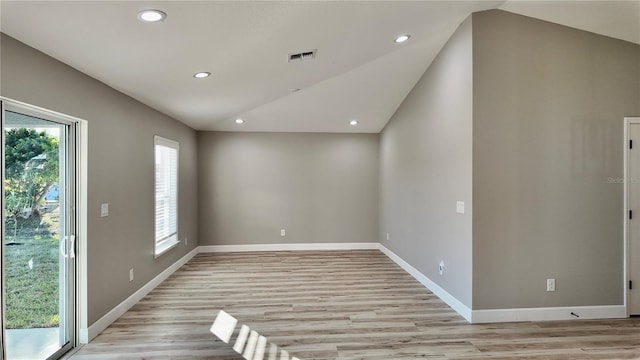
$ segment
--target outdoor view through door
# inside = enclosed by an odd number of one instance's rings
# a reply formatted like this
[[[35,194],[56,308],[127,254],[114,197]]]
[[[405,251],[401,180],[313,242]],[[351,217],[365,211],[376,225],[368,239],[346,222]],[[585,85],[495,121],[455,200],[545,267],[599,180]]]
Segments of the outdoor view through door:
[[[55,359],[74,346],[74,294],[75,200],[74,171],[75,125],[54,119],[46,120],[21,108],[12,108],[3,103],[5,144],[4,151],[4,250],[3,257],[4,269],[5,319],[4,323],[7,360],[24,359]]]

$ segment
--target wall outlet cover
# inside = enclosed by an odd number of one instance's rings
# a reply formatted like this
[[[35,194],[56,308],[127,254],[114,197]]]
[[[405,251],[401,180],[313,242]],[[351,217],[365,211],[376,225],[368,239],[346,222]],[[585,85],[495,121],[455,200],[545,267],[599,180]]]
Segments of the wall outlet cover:
[[[552,292],[556,291],[556,288],[555,279],[547,279],[547,290],[548,292]]]

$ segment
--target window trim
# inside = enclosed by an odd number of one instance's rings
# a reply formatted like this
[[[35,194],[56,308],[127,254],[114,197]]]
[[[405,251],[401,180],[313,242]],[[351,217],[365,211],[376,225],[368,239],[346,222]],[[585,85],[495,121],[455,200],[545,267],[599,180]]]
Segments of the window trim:
[[[154,213],[154,236],[153,238],[154,258],[157,258],[165,254],[175,247],[180,243],[178,235],[179,227],[179,179],[179,144],[177,141],[171,140],[154,134]],[[176,151],[176,220],[175,218],[176,226],[175,233],[159,242],[156,237],[156,191],[155,187],[156,179],[156,146],[161,146],[177,150]]]

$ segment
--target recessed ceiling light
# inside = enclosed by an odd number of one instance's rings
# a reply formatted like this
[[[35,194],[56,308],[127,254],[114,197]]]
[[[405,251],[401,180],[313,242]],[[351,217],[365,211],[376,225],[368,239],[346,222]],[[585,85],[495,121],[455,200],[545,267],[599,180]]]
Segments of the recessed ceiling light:
[[[235,120],[235,123],[238,124],[243,124],[244,122],[244,120],[239,118]]]
[[[210,76],[212,74],[209,72],[197,72],[199,73],[195,73],[194,76],[196,78],[205,78]]]
[[[396,38],[395,41],[397,43],[402,43],[406,41],[410,38],[410,35],[406,34],[405,35],[401,35]]]
[[[360,123],[356,120],[352,120],[348,123],[353,126],[354,126],[359,124]]]
[[[147,9],[149,10],[144,10],[139,12],[138,15],[138,19],[145,22],[155,22],[162,21],[167,17],[166,13],[163,12],[159,10],[151,9]]]

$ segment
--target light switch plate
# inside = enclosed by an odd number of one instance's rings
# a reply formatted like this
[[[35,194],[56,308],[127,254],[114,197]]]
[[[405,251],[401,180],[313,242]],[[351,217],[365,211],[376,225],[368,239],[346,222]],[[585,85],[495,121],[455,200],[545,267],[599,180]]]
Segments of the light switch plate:
[[[465,203],[462,201],[457,201],[456,204],[456,213],[460,214],[464,214],[465,212]]]
[[[109,216],[109,205],[108,203],[104,203],[102,204],[101,205],[101,217],[105,217]]]

